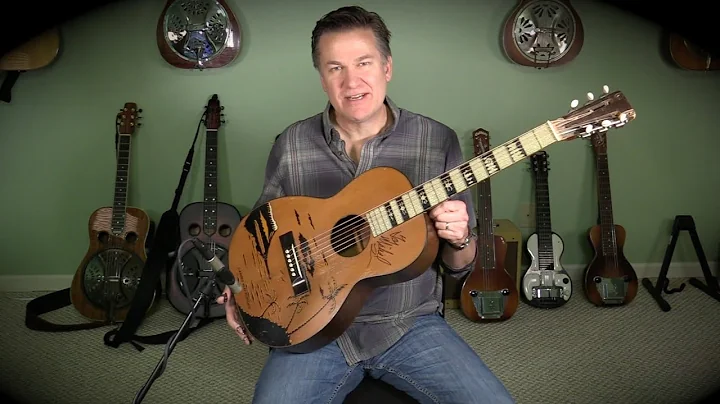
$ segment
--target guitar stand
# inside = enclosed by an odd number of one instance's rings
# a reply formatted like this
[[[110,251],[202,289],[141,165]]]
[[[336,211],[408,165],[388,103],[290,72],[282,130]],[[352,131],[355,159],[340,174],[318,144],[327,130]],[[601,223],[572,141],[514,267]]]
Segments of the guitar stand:
[[[163,373],[170,355],[179,341],[184,340],[187,335],[188,328],[190,324],[195,317],[198,309],[203,303],[206,308],[210,305],[209,297],[216,286],[216,272],[215,271],[208,277],[204,286],[200,291],[197,300],[179,329],[169,340],[166,346],[162,357],[156,366],[148,380],[138,392],[135,397],[133,404],[137,404],[141,403],[151,386]]]
[[[674,221],[671,239],[666,250],[664,260],[658,278],[656,285],[652,285],[651,281],[647,278],[642,279],[642,283],[653,297],[664,312],[669,312],[671,308],[667,301],[662,297],[662,293],[671,294],[682,291],[685,287],[685,283],[682,283],[679,288],[669,289],[669,282],[667,274],[672,258],[680,232],[681,231],[688,231],[701,266],[706,283],[704,284],[696,278],[691,278],[687,281],[692,285],[719,301],[720,301],[720,289],[716,278],[712,275],[698,235],[693,217],[689,215],[677,215]]]

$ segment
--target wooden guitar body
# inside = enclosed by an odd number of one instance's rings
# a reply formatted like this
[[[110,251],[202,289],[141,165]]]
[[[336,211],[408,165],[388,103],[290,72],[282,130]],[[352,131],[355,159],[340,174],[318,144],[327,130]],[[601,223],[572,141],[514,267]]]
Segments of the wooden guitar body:
[[[210,248],[227,267],[228,263],[228,248],[230,244],[232,233],[237,227],[242,217],[235,206],[224,203],[216,203],[217,219],[217,230],[210,235],[203,232],[203,220],[205,205],[202,201],[189,204],[179,214],[179,223],[181,243],[193,238],[197,238]],[[194,303],[187,296],[197,298],[199,290],[204,284],[204,279],[212,274],[213,270],[206,259],[189,243],[184,243],[185,247],[180,252],[182,265],[183,277],[186,283],[187,289],[186,291],[177,273],[177,264],[173,265],[169,274],[168,287],[168,299],[175,308],[183,313],[187,313],[191,310]],[[214,299],[222,293],[225,285],[217,279],[217,283],[210,300],[213,304],[207,307],[208,311],[198,310],[196,317],[225,317],[225,309],[223,305],[214,304]]]
[[[679,35],[674,33],[670,33],[668,46],[672,60],[680,67],[687,70],[704,71],[709,71],[720,70],[720,57],[715,56]]]
[[[511,14],[506,20],[502,32],[502,43],[505,54],[513,63],[536,68],[544,68],[566,64],[574,59],[581,51],[584,41],[584,28],[579,16],[569,0],[520,0]]]
[[[406,176],[393,168],[379,167],[365,172],[334,196],[325,199],[299,196],[282,197],[263,204],[245,216],[233,235],[230,252],[230,268],[243,289],[235,298],[241,318],[250,334],[258,341],[273,348],[284,348],[292,352],[309,352],[323,346],[338,337],[349,327],[371,293],[378,287],[410,280],[424,273],[437,257],[439,242],[432,222],[426,214],[415,216],[378,237],[373,236],[370,224],[361,216],[370,209],[413,188]]]
[[[121,234],[115,235],[112,228],[113,216],[113,207],[101,207],[91,214],[88,225],[89,235],[89,247],[74,276],[71,287],[71,301],[79,313],[89,319],[96,321],[124,321],[138,286],[146,259],[145,246],[150,227],[150,220],[146,212],[136,207],[125,207],[125,227]]]
[[[634,269],[623,253],[626,235],[625,229],[620,225],[614,224],[616,254],[602,254],[601,225],[594,225],[589,231],[589,240],[595,251],[595,255],[586,269],[584,283],[586,295],[591,302],[598,306],[608,306],[628,304],[635,298],[638,288],[638,279]]]
[[[42,68],[51,64],[58,57],[60,46],[60,36],[58,28],[51,28],[23,44],[10,52],[5,54],[0,57],[0,70],[7,72],[0,88],[0,101],[10,102],[12,98],[12,89],[21,73]]]
[[[477,322],[506,320],[513,316],[518,307],[519,297],[515,283],[506,269],[505,262],[507,246],[503,236],[494,235],[495,266],[491,268],[484,268],[481,259],[477,261],[474,269],[466,278],[463,283],[460,299],[461,310],[468,319]],[[477,248],[483,248],[479,244]]]
[[[242,33],[237,19],[231,8],[225,0],[168,0],[157,23],[156,34],[157,45],[164,60],[174,67],[188,69],[220,68],[228,65],[234,61],[240,53]]]

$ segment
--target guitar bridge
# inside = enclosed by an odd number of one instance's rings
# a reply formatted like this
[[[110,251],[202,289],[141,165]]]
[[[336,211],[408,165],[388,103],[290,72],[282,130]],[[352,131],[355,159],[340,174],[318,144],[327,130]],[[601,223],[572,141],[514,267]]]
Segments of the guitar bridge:
[[[284,252],[286,268],[295,296],[305,293],[309,291],[309,285],[298,257],[298,251],[292,231],[279,236],[279,241]]]
[[[546,305],[550,305],[555,306],[558,300],[562,298],[563,292],[563,288],[554,286],[541,286],[537,287],[532,287],[532,299],[540,306]]]
[[[476,310],[481,319],[500,319],[504,313],[507,297],[510,293],[508,289],[503,289],[498,291],[479,291],[473,290],[469,292]]]
[[[611,305],[619,305],[624,303],[627,291],[627,278],[618,278],[596,277],[594,279],[595,285],[599,293],[604,304]]]

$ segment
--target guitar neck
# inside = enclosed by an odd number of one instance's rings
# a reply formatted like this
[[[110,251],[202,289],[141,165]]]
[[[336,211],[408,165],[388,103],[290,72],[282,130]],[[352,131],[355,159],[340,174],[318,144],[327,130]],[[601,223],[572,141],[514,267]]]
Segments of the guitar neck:
[[[373,235],[377,236],[386,232],[414,217],[430,210],[444,201],[513,165],[523,160],[534,153],[558,141],[549,121],[484,153],[475,157],[464,163],[368,211],[364,216],[370,226]]]
[[[114,235],[118,236],[122,235],[125,225],[125,220],[127,201],[127,197],[129,185],[129,170],[131,146],[131,136],[128,134],[118,134],[118,140],[116,162],[116,168],[115,187],[112,212],[112,219],[111,230]]]
[[[606,150],[596,150],[596,164],[597,186],[599,215],[601,234],[601,245],[602,251],[605,256],[611,257],[616,255],[615,233],[611,193],[611,188],[609,172],[608,156]]]
[[[204,197],[204,211],[203,215],[204,229],[204,233],[209,236],[213,235],[217,229],[217,198],[218,194],[217,187],[218,183],[217,178],[217,156],[218,134],[217,129],[206,129],[205,174]]]
[[[494,243],[494,228],[492,208],[491,186],[489,178],[479,182],[477,190],[478,207],[477,208],[477,219],[478,237],[477,241],[480,247],[478,259],[482,264],[484,269],[490,269],[495,268],[496,262]]]
[[[538,241],[538,249],[537,253],[539,264],[542,269],[550,268],[554,263],[552,237],[552,228],[550,206],[549,196],[548,173],[544,170],[540,170],[536,173],[535,184],[536,216],[536,230]]]

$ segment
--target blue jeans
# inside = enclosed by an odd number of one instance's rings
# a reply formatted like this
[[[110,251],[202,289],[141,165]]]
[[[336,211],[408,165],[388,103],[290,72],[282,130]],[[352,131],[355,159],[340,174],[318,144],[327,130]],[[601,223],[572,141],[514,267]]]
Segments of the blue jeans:
[[[413,397],[421,403],[465,404],[480,403],[504,404],[515,402],[507,390],[480,358],[438,313],[419,317],[411,329],[395,344],[383,353],[353,366],[348,366],[336,341],[309,354],[293,354],[272,349],[256,386],[253,400],[254,404],[307,403],[342,403],[347,395],[356,388],[366,374],[389,384]]]

